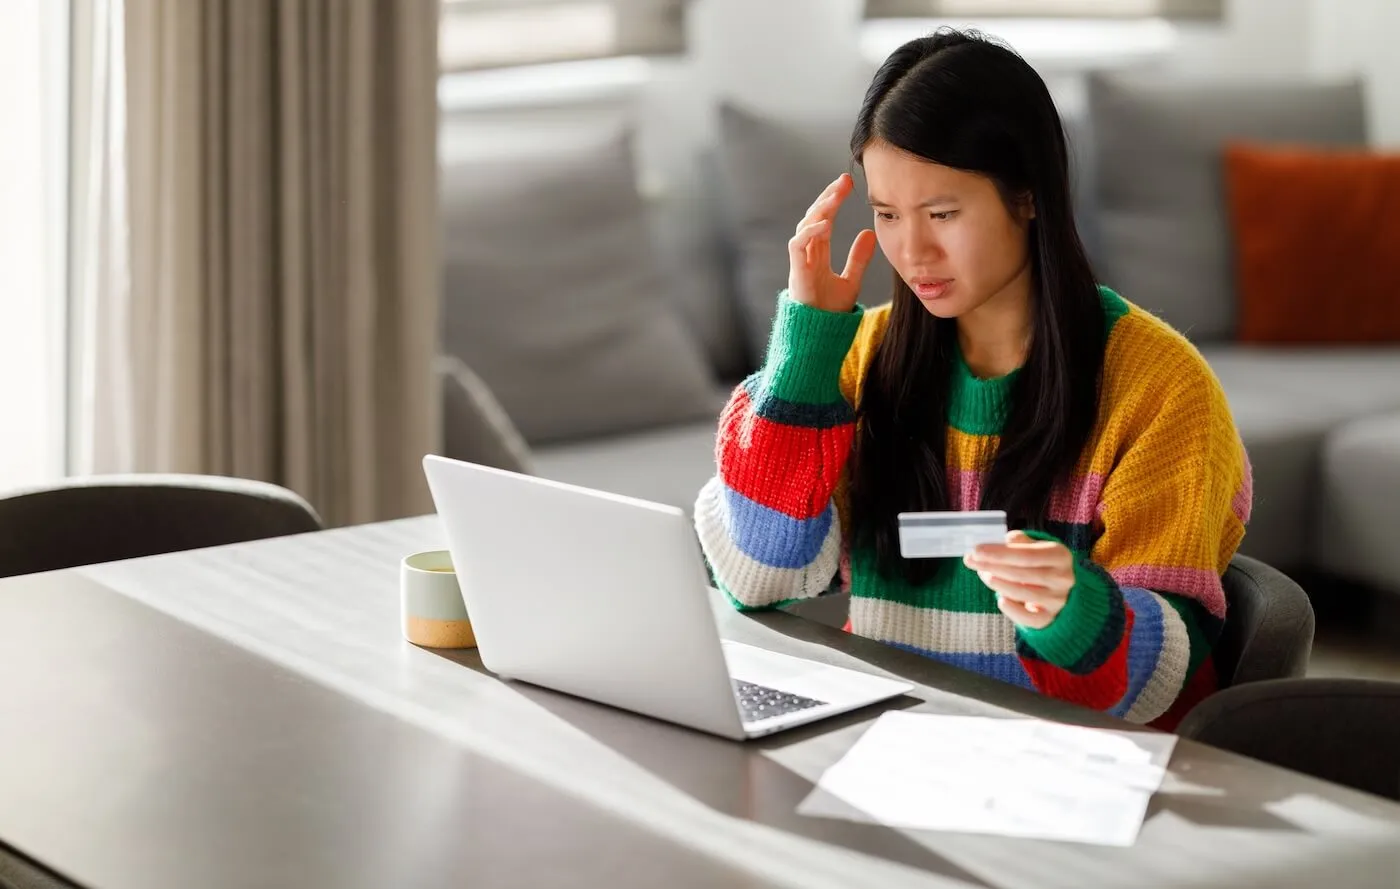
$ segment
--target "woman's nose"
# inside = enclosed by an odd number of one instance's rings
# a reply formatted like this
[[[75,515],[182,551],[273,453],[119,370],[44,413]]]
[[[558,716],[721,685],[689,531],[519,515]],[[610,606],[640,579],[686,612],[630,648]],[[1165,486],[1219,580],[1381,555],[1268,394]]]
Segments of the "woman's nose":
[[[901,257],[907,263],[916,265],[941,260],[944,256],[944,251],[938,237],[932,232],[917,229],[908,233],[901,243]]]

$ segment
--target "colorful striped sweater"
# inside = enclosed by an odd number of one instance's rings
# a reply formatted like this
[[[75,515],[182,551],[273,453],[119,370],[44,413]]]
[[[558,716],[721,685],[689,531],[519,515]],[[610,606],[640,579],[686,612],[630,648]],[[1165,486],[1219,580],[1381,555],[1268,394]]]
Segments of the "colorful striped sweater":
[[[1188,709],[1217,686],[1210,653],[1226,613],[1221,577],[1243,536],[1251,506],[1251,468],[1219,383],[1197,350],[1175,330],[1105,287],[1100,289],[1108,333],[1097,422],[1071,481],[1055,488],[1045,529],[1076,554],[1076,583],[1062,612],[1042,631],[1017,627],[997,609],[994,593],[958,559],[943,560],[933,581],[918,587],[879,575],[871,552],[852,549],[845,521],[845,480],[865,370],[887,326],[890,307],[831,314],[781,296],[765,366],[736,389],[721,417],[716,449],[718,474],[701,490],[694,509],[697,532],[715,582],[740,609],[769,608],[843,588],[851,593],[849,630],[976,672],[1139,722],[1171,729]],[[959,357],[951,385],[946,465],[949,500],[962,509],[978,509],[982,477],[992,462],[1015,374],[983,381]]]

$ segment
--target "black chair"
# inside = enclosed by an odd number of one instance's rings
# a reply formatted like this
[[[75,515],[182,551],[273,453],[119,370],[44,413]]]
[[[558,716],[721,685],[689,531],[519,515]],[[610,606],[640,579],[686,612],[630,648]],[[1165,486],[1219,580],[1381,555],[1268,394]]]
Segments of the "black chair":
[[[4,577],[320,530],[323,524],[314,509],[296,494],[279,486],[255,481],[214,476],[163,474],[133,474],[70,478],[48,486],[24,489],[0,495],[0,577]]]
[[[1400,683],[1360,679],[1303,678],[1252,682],[1219,691],[1192,709],[1177,728],[1178,735],[1394,800],[1400,800]]]
[[[1223,687],[1276,679],[1303,677],[1308,665],[1315,628],[1314,612],[1306,592],[1285,574],[1256,559],[1236,554],[1222,579],[1227,606],[1226,620],[1213,652],[1219,683]]]

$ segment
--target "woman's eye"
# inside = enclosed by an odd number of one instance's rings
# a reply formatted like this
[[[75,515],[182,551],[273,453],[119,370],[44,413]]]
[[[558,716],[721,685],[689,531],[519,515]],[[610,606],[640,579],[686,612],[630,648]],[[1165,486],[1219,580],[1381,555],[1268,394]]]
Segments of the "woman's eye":
[[[888,221],[892,221],[894,218],[894,214],[886,212],[881,212],[877,211],[875,215],[877,219]]]
[[[942,211],[938,212],[931,213],[931,218],[942,221],[950,219],[955,215],[956,211]]]

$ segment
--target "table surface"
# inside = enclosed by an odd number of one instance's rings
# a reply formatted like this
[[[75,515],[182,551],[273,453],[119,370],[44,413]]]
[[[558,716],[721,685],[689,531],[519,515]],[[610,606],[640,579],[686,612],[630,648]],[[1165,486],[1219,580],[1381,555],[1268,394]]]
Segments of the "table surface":
[[[1400,805],[1182,740],[1134,847],[1121,848],[909,830],[797,815],[816,780],[884,709],[979,715],[1023,715],[1120,729],[1116,720],[782,613],[741,615],[714,599],[724,637],[908,679],[916,691],[900,700],[753,742],[731,742],[488,674],[471,651],[435,652],[408,645],[398,633],[397,563],[404,553],[443,545],[438,521],[427,517],[5,580],[0,591],[0,841],[78,884],[92,887],[413,886],[788,886],[797,887],[1400,886]]]

